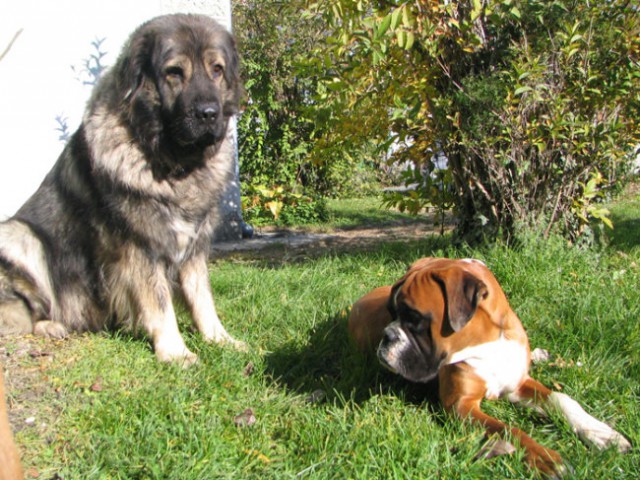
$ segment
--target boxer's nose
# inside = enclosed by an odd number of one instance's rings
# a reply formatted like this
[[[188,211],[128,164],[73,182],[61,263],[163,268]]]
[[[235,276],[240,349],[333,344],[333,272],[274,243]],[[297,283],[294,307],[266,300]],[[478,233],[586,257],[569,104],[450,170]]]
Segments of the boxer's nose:
[[[389,329],[385,329],[383,337],[383,343],[392,343],[398,340],[399,336],[396,330],[388,328]]]

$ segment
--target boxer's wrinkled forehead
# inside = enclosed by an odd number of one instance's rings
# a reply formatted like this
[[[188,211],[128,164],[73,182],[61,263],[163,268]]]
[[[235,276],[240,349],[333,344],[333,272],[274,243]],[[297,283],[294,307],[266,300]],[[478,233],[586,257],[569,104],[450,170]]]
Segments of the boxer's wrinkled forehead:
[[[411,321],[416,314],[442,323],[441,335],[446,337],[462,329],[468,323],[475,313],[479,302],[489,294],[485,282],[454,263],[432,268],[426,266],[419,268],[413,268],[400,280],[393,286],[388,305],[388,309],[393,319],[404,321]]]

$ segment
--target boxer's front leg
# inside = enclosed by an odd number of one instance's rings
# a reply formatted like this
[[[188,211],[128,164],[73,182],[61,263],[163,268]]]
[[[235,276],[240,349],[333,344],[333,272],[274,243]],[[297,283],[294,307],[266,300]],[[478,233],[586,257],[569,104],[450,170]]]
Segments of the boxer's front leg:
[[[440,395],[446,410],[454,412],[460,419],[468,419],[473,423],[481,425],[491,434],[497,434],[506,440],[513,438],[521,448],[525,450],[529,465],[551,478],[561,478],[567,471],[562,458],[556,451],[542,446],[520,429],[508,425],[482,411],[481,404],[486,394],[486,383],[464,364],[455,364],[443,367],[440,371]]]
[[[583,441],[600,449],[614,447],[622,453],[627,452],[631,447],[630,442],[622,435],[609,426],[590,415],[583,409],[579,403],[567,395],[559,392],[554,392],[532,378],[528,378],[515,393],[510,396],[510,400],[528,403],[532,402],[543,407],[547,410],[559,413],[567,422],[572,429]]]

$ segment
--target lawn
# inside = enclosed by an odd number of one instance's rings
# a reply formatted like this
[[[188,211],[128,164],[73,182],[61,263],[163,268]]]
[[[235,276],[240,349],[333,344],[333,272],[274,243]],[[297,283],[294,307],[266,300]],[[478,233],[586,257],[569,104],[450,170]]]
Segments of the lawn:
[[[534,377],[574,397],[591,413],[613,425],[636,445],[640,439],[640,384],[640,194],[632,189],[610,207],[616,227],[605,246],[591,250],[572,249],[560,240],[529,240],[515,248],[496,245],[480,249],[454,248],[445,236],[383,244],[365,251],[333,251],[301,261],[225,258],[211,263],[210,273],[218,310],[229,332],[251,345],[247,354],[204,344],[196,334],[186,333],[187,344],[200,355],[200,364],[186,370],[157,363],[148,342],[123,333],[78,336],[62,341],[22,338],[1,339],[12,420],[29,478],[100,479],[416,479],[535,478],[522,461],[521,453],[485,460],[473,460],[484,440],[481,429],[449,420],[433,399],[428,386],[412,385],[382,370],[374,361],[354,353],[345,334],[348,305],[371,288],[395,281],[409,262],[426,255],[481,258],[492,268],[528,331],[532,346],[548,349],[552,361],[533,367]],[[536,440],[560,452],[581,479],[638,478],[640,456],[636,449],[626,455],[587,448],[563,424],[501,401],[485,404],[487,411],[530,433]],[[379,213],[371,203],[371,217],[357,207],[335,207],[335,225],[395,221],[394,214]],[[182,314],[182,331],[189,330],[188,316]]]
[[[331,214],[330,220],[327,225],[332,228],[356,228],[366,225],[385,225],[424,220],[431,217],[426,213],[422,213],[416,216],[392,210],[381,208],[382,202],[380,198],[372,197],[364,197],[366,198],[343,199],[328,199],[328,206]]]

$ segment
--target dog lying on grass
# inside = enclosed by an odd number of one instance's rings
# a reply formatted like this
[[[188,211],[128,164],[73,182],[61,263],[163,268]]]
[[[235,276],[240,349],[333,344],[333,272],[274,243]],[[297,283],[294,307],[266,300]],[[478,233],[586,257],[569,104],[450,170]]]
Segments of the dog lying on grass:
[[[565,394],[551,390],[529,376],[531,354],[527,335],[519,319],[510,306],[502,289],[494,276],[482,262],[475,260],[454,260],[442,258],[425,258],[415,262],[393,286],[384,286],[373,290],[354,303],[349,318],[349,333],[357,347],[363,351],[377,350],[377,356],[383,366],[413,382],[427,382],[438,376],[440,398],[446,410],[451,411],[460,419],[467,419],[486,428],[487,433],[513,437],[525,451],[528,463],[542,473],[555,478],[562,476],[569,470],[558,453],[539,444],[524,432],[484,413],[481,408],[481,400],[505,397],[513,402],[538,406],[558,412],[584,441],[602,449],[613,447],[624,453],[631,448],[629,441],[609,426],[586,413],[577,402]]]

